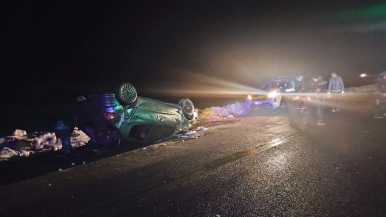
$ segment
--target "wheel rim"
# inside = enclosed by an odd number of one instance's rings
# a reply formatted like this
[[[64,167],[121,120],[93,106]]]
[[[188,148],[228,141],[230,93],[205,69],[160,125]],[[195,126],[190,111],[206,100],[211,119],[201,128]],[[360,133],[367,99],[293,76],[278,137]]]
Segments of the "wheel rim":
[[[182,109],[182,110],[185,115],[190,115],[188,116],[194,115],[194,106],[192,102],[188,99],[181,99],[179,103],[178,104]]]
[[[136,97],[136,91],[134,87],[133,86],[128,84],[125,84],[121,87],[120,94],[125,101],[129,103],[133,103],[135,101]]]
[[[191,115],[194,113],[193,109],[194,111],[193,107],[194,109],[192,102],[191,102],[187,100],[186,99],[183,103],[183,108],[186,113],[190,115]]]

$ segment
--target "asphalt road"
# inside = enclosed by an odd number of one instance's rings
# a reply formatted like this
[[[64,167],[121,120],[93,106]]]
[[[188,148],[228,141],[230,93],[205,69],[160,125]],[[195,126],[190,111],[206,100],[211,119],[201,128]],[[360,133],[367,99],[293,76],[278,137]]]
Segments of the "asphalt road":
[[[325,120],[326,126],[317,126],[315,121],[310,121],[308,125],[294,128],[289,125],[287,118],[282,116],[246,117],[225,122],[208,124],[210,129],[204,132],[201,138],[187,141],[176,140],[130,151],[101,159],[68,169],[32,178],[0,187],[0,216],[175,216],[386,216],[386,167],[385,120],[372,120],[372,96],[347,97],[340,113],[327,113]]]

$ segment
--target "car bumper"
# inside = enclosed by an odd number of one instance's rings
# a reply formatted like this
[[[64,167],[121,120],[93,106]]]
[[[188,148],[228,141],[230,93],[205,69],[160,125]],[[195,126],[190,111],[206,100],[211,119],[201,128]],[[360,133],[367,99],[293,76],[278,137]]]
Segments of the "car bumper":
[[[268,98],[267,100],[259,101],[247,100],[246,103],[248,108],[269,108],[274,109],[278,108],[280,104],[276,97],[274,98]]]

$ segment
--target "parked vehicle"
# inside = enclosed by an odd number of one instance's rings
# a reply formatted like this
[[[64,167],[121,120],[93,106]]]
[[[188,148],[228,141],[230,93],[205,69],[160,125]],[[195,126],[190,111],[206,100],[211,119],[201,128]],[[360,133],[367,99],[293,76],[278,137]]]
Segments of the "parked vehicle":
[[[109,143],[114,141],[119,144],[121,140],[125,142],[136,143],[158,143],[169,139],[180,131],[188,128],[192,119],[194,118],[195,111],[193,103],[188,99],[181,99],[177,105],[143,97],[137,97],[137,92],[133,85],[129,83],[123,83],[116,87],[115,93],[107,93],[98,95],[94,95],[87,98],[83,97],[78,97],[77,101],[76,118],[78,128],[87,134],[91,139],[91,144],[97,145]]]
[[[288,108],[287,103],[283,96],[284,93],[290,93],[294,91],[292,87],[291,82],[295,79],[297,75],[292,76],[280,77],[278,79],[270,80],[264,83],[259,89],[258,93],[251,94],[247,96],[246,102],[247,106],[251,111],[258,110],[265,108],[276,109],[280,109],[285,112],[286,112]]]

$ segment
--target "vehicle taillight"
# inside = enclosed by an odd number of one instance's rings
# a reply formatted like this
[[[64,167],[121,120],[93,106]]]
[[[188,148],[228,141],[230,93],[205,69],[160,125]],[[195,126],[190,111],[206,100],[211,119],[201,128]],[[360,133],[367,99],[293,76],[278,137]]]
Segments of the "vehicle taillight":
[[[104,117],[108,120],[111,120],[115,118],[116,116],[116,114],[114,113],[105,112],[103,113]]]

